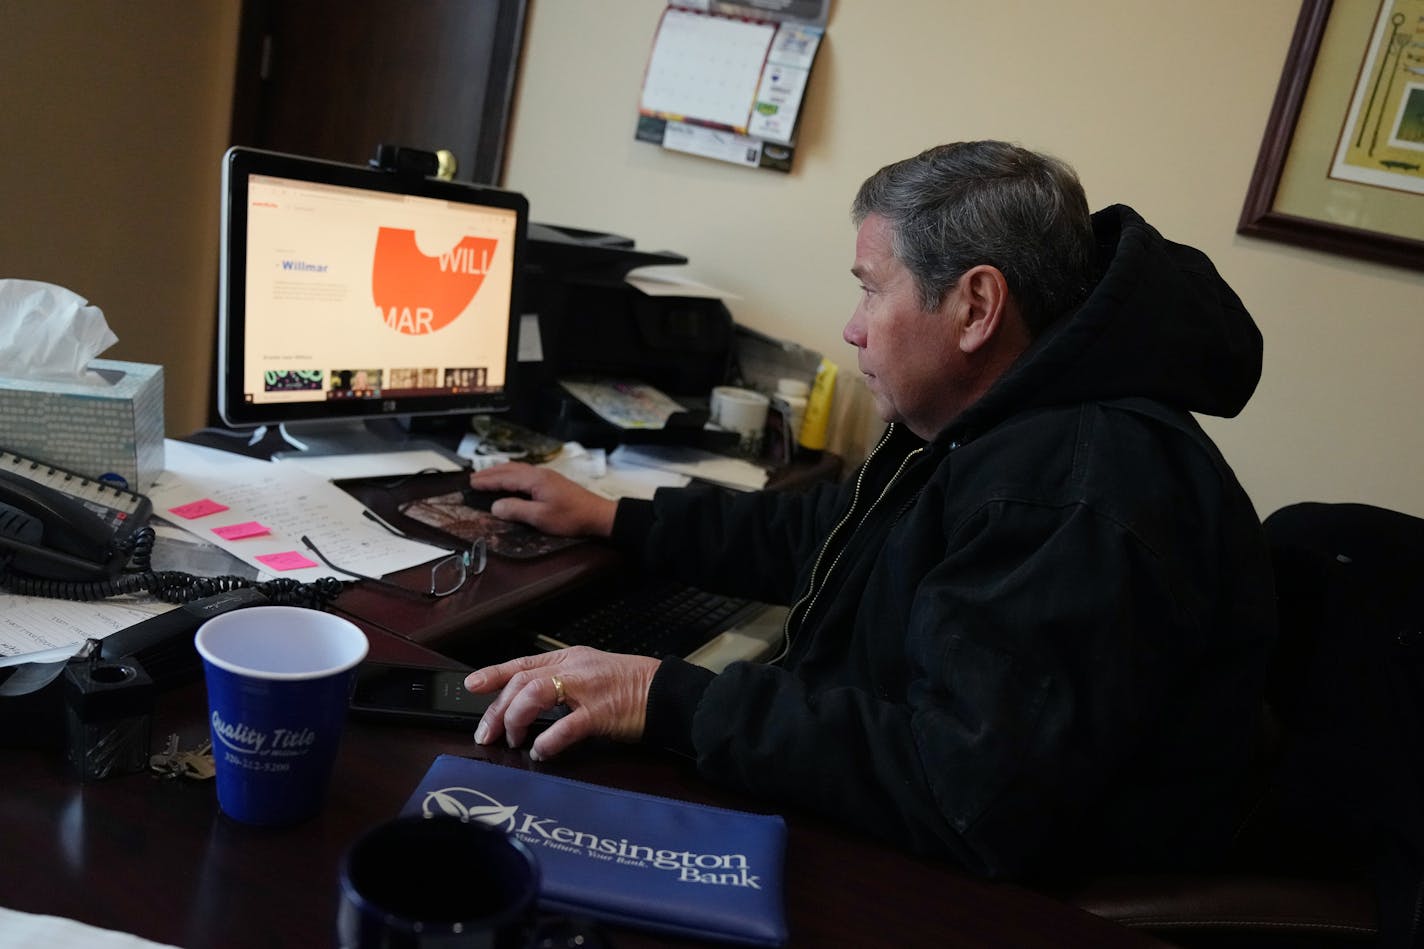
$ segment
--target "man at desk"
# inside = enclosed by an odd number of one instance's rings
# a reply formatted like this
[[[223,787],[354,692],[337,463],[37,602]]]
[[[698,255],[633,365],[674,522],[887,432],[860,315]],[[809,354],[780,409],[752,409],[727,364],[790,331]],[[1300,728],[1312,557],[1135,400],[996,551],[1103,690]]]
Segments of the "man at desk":
[[[888,429],[864,466],[844,484],[797,496],[663,489],[653,501],[607,502],[542,469],[514,465],[472,475],[476,487],[526,492],[497,504],[497,513],[549,532],[610,537],[648,569],[719,591],[792,605],[783,655],[769,664],[736,663],[718,676],[684,662],[573,649],[515,660],[471,673],[467,688],[499,694],[476,731],[477,741],[523,743],[536,713],[562,702],[572,712],[534,739],[531,754],[544,759],[591,735],[649,743],[691,756],[708,779],[811,809],[900,847],[947,858],[976,874],[1018,878],[1087,870],[1186,867],[1208,862],[1226,847],[1239,812],[1274,621],[1272,582],[1258,518],[1234,475],[1189,412],[1234,416],[1260,378],[1261,336],[1239,300],[1200,251],[1170,242],[1123,205],[1090,215],[1077,176],[1062,162],[999,141],[945,145],[883,168],[863,184],[853,204],[860,301],[844,332]]]

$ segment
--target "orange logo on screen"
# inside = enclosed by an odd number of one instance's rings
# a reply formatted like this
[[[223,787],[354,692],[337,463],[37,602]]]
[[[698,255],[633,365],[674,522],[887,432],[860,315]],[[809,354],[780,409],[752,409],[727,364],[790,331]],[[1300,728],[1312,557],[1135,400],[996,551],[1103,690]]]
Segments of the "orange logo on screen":
[[[432,333],[450,324],[467,308],[485,279],[498,242],[492,238],[465,237],[451,249],[432,256],[422,253],[417,245],[414,230],[383,227],[378,232],[372,272],[373,296],[382,320],[393,330],[413,336]]]

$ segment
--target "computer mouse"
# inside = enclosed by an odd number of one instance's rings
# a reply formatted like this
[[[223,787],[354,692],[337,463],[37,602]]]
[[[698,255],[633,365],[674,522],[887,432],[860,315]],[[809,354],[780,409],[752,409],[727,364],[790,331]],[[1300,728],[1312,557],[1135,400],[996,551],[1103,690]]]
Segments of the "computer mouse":
[[[462,491],[463,502],[467,506],[477,510],[489,511],[493,502],[502,498],[513,497],[528,500],[531,496],[524,492],[513,491],[481,490],[466,486]]]

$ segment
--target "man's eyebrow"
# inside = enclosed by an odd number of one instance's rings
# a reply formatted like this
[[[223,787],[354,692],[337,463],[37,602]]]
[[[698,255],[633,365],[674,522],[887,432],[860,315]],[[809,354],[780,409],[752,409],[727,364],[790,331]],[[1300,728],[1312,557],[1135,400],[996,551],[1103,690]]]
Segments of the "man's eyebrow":
[[[851,274],[859,280],[865,280],[868,268],[863,267],[859,265],[853,265],[850,269]]]

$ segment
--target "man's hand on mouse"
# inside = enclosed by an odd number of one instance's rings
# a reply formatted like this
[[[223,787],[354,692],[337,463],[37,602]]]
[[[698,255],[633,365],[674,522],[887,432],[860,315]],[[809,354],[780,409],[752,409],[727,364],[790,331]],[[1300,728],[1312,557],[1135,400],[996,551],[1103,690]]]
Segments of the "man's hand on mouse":
[[[471,473],[469,481],[471,487],[482,491],[515,492],[526,497],[502,497],[491,504],[490,513],[499,518],[524,523],[545,534],[574,537],[607,537],[611,535],[616,503],[591,492],[552,470],[517,462],[511,462]]]

